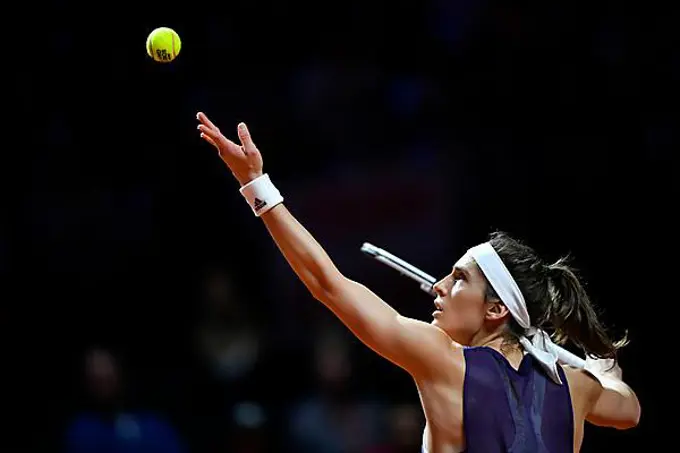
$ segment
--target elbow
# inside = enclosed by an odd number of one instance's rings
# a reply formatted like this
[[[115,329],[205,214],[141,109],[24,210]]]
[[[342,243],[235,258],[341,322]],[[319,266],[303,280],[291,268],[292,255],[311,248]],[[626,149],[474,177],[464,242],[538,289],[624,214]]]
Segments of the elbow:
[[[343,292],[346,286],[347,280],[343,275],[338,272],[331,275],[325,275],[321,278],[313,278],[313,284],[307,286],[310,293],[316,300],[326,305],[327,305],[337,298],[337,295]]]
[[[331,300],[338,293],[342,291],[347,280],[331,263],[327,264],[315,263],[311,265],[307,264],[293,267],[300,280],[305,286],[310,294],[317,300],[325,304]]]

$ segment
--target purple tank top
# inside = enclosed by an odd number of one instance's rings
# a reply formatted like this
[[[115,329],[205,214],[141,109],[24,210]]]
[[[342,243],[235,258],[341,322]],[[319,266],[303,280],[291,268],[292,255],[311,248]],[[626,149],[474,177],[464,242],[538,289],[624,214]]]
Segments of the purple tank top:
[[[518,370],[514,369],[503,355],[490,347],[469,347],[464,350],[466,365],[463,399],[464,432],[466,440],[466,453],[573,453],[573,415],[570,394],[564,370],[559,369],[562,385],[554,384],[531,355],[525,355]]]

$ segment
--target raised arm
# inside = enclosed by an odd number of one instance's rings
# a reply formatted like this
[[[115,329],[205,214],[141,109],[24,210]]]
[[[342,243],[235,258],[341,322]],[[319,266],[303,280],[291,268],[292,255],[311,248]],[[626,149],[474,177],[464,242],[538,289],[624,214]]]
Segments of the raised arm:
[[[404,317],[364,286],[347,278],[339,271],[323,249],[300,223],[291,214],[284,205],[279,205],[261,216],[271,235],[288,262],[314,298],[326,306],[365,344],[376,352],[414,375],[423,376],[430,372],[429,368],[441,362],[441,357],[451,345],[451,339],[438,328],[420,321]]]
[[[379,354],[407,371],[415,377],[427,377],[438,370],[442,355],[448,353],[453,346],[451,339],[439,328],[423,322],[403,317],[366,287],[345,277],[336,267],[325,251],[314,238],[294,217],[276,197],[272,195],[274,202],[264,206],[258,214],[258,208],[262,203],[251,202],[251,207],[263,220],[270,234],[292,268],[314,298],[323,303],[365,344]],[[221,157],[241,184],[244,195],[256,185],[262,185],[267,177],[262,174],[262,157],[242,122],[237,129],[242,147],[225,138],[203,113],[198,114],[200,135],[218,149]],[[271,193],[275,193],[273,186],[269,185]]]

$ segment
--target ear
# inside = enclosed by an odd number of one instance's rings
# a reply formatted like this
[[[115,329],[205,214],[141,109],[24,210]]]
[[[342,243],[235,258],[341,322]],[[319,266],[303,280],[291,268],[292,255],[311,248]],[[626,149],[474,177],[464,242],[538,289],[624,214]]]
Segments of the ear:
[[[505,305],[499,300],[494,300],[489,302],[486,309],[485,316],[486,319],[492,321],[498,321],[510,315],[509,311]]]

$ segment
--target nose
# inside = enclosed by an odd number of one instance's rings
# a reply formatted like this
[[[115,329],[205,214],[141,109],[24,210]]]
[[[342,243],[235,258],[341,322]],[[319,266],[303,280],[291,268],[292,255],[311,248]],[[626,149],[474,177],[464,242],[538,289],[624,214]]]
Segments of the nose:
[[[442,285],[443,281],[441,280],[440,280],[433,285],[433,289],[438,296],[443,297],[445,296],[445,292]]]

